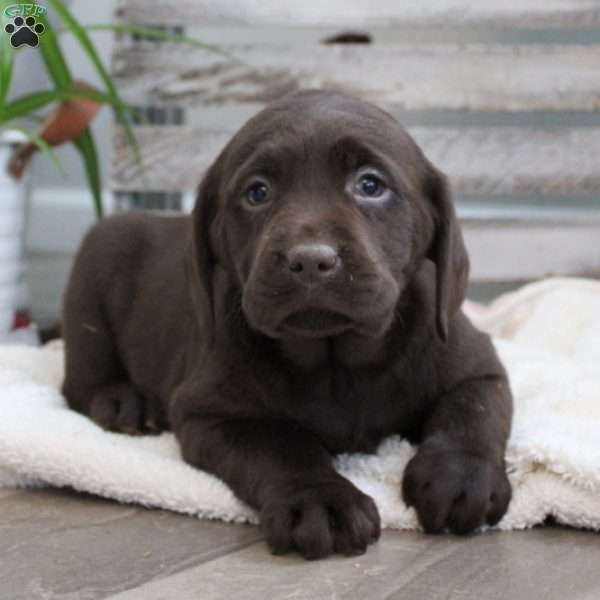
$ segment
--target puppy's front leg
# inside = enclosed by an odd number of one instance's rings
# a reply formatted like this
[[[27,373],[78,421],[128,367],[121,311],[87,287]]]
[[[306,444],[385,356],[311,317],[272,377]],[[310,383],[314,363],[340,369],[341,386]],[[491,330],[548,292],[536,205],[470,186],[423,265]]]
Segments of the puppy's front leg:
[[[176,429],[184,458],[189,463],[214,474],[226,482],[237,496],[259,511],[262,528],[272,552],[278,555],[295,549],[308,559],[320,558],[335,552],[349,555],[363,553],[368,545],[378,539],[380,531],[380,519],[374,501],[333,470],[331,456],[311,433],[284,421],[190,416]]]
[[[403,481],[403,497],[407,505],[415,507],[421,524],[427,532],[439,532],[446,529],[458,534],[466,534],[485,523],[495,525],[506,512],[511,496],[511,488],[505,471],[504,454],[510,429],[512,409],[512,399],[507,379],[500,375],[467,380],[457,385],[453,390],[439,398],[431,415],[425,425],[422,442],[416,454],[407,466]]]

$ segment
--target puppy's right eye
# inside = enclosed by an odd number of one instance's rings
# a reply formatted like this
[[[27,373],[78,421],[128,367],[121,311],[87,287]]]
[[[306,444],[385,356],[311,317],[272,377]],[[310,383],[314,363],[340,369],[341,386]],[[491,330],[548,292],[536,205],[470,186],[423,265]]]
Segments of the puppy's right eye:
[[[250,185],[246,192],[245,197],[248,204],[254,207],[266,204],[271,200],[271,193],[270,189],[266,183],[259,181]]]

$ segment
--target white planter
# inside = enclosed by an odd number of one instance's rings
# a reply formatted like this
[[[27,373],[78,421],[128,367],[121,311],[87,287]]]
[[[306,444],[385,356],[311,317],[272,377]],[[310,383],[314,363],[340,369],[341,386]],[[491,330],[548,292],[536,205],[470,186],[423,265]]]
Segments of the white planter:
[[[26,181],[22,180],[16,180],[7,172],[7,167],[13,145],[23,141],[21,134],[16,132],[6,132],[0,138],[0,341],[12,329],[16,311],[23,297],[22,284],[24,269],[24,260],[23,243],[26,201]]]

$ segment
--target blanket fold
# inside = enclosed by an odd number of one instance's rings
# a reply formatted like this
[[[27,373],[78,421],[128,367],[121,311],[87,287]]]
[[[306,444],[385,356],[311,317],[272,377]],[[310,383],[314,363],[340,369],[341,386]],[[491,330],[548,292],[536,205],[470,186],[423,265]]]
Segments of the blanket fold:
[[[531,284],[501,297],[486,308],[467,302],[464,309],[478,327],[490,333],[510,376],[515,402],[514,423],[507,453],[507,466],[513,489],[513,500],[498,529],[521,529],[540,523],[550,514],[560,523],[600,530],[600,282],[581,279],[556,279]],[[60,341],[41,348],[0,346],[0,487],[64,486],[129,503],[137,503],[207,518],[256,522],[256,513],[239,501],[223,482],[182,462],[174,436],[168,432],[156,437],[133,437],[105,432],[88,419],[68,409],[59,391],[62,374],[63,351]],[[376,455],[341,455],[335,463],[339,471],[376,500],[385,528],[418,529],[416,514],[401,501],[400,484],[404,467],[416,450],[405,441],[393,436],[382,442]]]

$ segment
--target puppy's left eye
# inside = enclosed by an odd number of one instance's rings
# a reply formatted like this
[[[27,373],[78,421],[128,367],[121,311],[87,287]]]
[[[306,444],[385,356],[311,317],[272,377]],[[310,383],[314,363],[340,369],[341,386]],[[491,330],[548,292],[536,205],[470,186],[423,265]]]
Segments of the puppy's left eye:
[[[364,173],[364,172],[355,179],[352,191],[354,195],[364,199],[380,199],[385,195],[388,189],[384,181],[378,174],[371,172]]]
[[[373,175],[364,175],[359,179],[358,186],[359,192],[363,195],[369,197],[376,197],[380,196],[383,192],[385,188],[383,183],[380,179]]]

